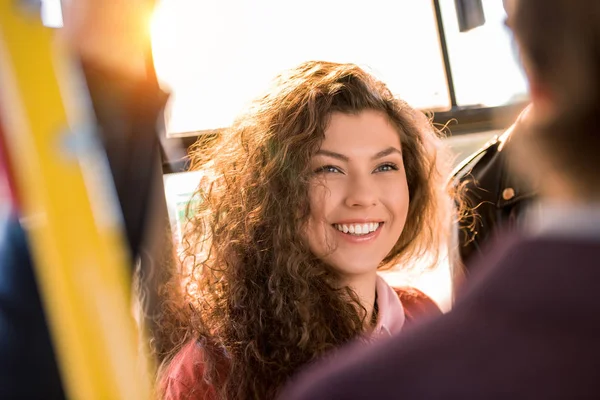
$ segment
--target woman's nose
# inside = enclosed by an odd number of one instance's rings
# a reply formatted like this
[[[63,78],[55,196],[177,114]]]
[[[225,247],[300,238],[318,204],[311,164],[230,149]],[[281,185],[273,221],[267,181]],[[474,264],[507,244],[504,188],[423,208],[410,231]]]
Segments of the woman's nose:
[[[346,195],[345,204],[349,207],[369,207],[375,205],[377,202],[377,188],[371,177],[356,177],[350,180],[349,179]]]

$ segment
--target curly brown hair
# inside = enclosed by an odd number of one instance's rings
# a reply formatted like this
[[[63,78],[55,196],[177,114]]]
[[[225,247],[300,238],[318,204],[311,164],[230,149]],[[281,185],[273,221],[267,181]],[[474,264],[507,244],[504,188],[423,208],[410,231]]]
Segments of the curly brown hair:
[[[310,252],[307,242],[300,239],[310,213],[308,187],[312,173],[309,161],[319,148],[332,112],[355,114],[365,110],[377,110],[386,114],[400,136],[410,196],[408,217],[402,235],[380,266],[384,268],[400,263],[407,265],[417,259],[437,255],[448,228],[445,190],[447,183],[436,159],[439,135],[426,117],[395,97],[385,85],[356,65],[325,62],[307,62],[277,77],[270,90],[251,105],[247,112],[208,146],[200,144],[192,157],[194,170],[210,171],[201,184],[185,238],[186,246],[183,273],[166,288],[171,297],[167,309],[180,322],[164,328],[172,330],[173,354],[192,338],[202,340],[206,366],[204,379],[214,387],[218,397],[225,399],[273,398],[283,383],[300,367],[361,334],[366,313],[354,292],[348,287],[341,288],[336,273]],[[218,375],[220,370],[225,358],[228,368],[226,376]]]

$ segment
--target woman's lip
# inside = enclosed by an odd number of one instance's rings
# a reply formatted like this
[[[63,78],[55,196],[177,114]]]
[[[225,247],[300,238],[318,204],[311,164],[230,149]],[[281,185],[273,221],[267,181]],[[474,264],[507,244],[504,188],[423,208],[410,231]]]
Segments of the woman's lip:
[[[377,223],[381,224],[385,221],[382,220],[366,219],[354,219],[350,220],[346,220],[332,223],[332,225],[342,225],[347,224],[345,225],[354,224],[360,224]]]
[[[343,232],[332,226],[332,230],[333,229],[345,240],[351,243],[356,244],[360,244],[370,242],[376,239],[381,231],[384,224],[380,223],[377,229],[374,231],[364,235],[354,235]]]

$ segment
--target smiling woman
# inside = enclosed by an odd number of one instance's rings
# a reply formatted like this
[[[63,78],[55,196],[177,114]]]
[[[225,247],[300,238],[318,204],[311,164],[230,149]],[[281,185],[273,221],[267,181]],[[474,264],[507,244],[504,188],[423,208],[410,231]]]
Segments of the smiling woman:
[[[210,147],[202,146],[193,155],[192,169],[211,172],[198,188],[198,197],[185,238],[185,269],[170,284],[165,331],[173,340],[173,351],[163,367],[160,385],[167,398],[273,399],[282,384],[301,366],[325,355],[329,351],[359,336],[367,342],[400,332],[419,310],[438,311],[430,300],[416,290],[394,290],[376,272],[397,265],[408,269],[414,261],[428,256],[434,259],[449,231],[449,200],[445,193],[444,155],[436,132],[424,116],[393,96],[385,85],[355,65],[308,61],[278,76],[265,94],[259,97]]]

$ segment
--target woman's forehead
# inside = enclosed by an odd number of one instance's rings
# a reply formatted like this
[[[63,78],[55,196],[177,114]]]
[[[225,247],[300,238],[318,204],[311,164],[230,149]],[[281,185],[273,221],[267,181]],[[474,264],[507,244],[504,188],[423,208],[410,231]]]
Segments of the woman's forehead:
[[[362,153],[371,151],[378,152],[383,148],[394,147],[400,148],[400,137],[397,128],[390,122],[388,117],[385,113],[378,111],[367,110],[356,114],[352,114],[334,113],[326,130],[323,142],[320,147],[327,150],[334,151],[344,154]]]

